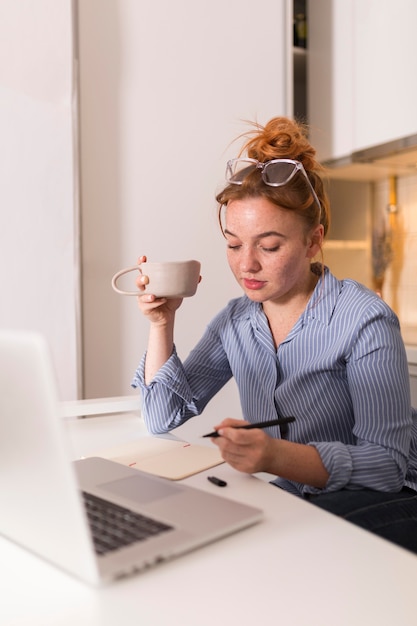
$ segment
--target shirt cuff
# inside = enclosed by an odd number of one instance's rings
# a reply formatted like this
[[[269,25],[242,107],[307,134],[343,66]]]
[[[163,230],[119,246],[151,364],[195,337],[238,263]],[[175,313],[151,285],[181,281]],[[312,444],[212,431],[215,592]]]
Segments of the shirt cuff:
[[[158,371],[148,386],[145,382],[145,377],[144,373],[145,369],[146,353],[143,356],[131,384],[134,388],[138,387],[144,392],[150,391],[157,383],[162,384],[187,402],[193,402],[192,393],[184,372],[182,363],[177,354],[175,346],[170,357]]]
[[[145,388],[146,386],[145,381],[145,377],[144,372],[145,368],[146,352],[145,353],[142,357],[138,367],[136,371],[132,380],[131,385],[134,388]]]
[[[352,458],[348,449],[345,445],[340,442],[312,442],[309,444],[316,448],[325,467],[329,475],[328,481],[323,489],[316,488],[305,484],[303,491],[304,493],[315,494],[337,491],[343,489],[349,482],[351,478],[353,466]]]

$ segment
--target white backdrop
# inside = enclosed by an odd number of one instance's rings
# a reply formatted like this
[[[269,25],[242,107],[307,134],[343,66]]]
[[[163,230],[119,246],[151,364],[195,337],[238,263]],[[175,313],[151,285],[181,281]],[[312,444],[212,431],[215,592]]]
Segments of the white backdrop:
[[[265,122],[274,115],[286,113],[287,52],[291,45],[287,39],[287,0],[266,0],[257,5],[249,0],[167,0],[88,1],[79,3],[80,87],[83,246],[83,272],[85,393],[87,397],[131,393],[130,380],[146,344],[147,322],[140,316],[134,299],[116,295],[110,288],[111,275],[119,268],[134,264],[139,254],[147,254],[150,260],[197,258],[201,261],[203,280],[195,297],[185,301],[177,316],[176,343],[181,356],[186,356],[214,314],[232,297],[240,293],[226,265],[224,242],[216,224],[215,191],[223,181],[226,159],[236,155],[241,144],[228,145],[247,126],[241,121],[247,119]],[[239,411],[233,389],[227,389],[220,397],[221,411]]]
[[[135,393],[129,388],[132,374],[146,345],[147,324],[137,311],[135,300],[115,295],[110,285],[112,273],[135,262],[139,254],[146,253],[151,260],[197,258],[202,262],[203,281],[195,298],[185,301],[178,315],[176,342],[181,356],[185,356],[203,332],[208,321],[232,297],[239,293],[225,261],[225,246],[216,223],[215,191],[223,181],[225,161],[238,152],[240,144],[229,144],[246,127],[242,119],[265,121],[274,115],[287,113],[290,96],[286,88],[290,70],[290,0],[265,0],[258,6],[248,0],[105,0],[73,0],[78,13],[73,34],[71,27],[71,0],[7,0],[0,3],[0,250],[1,274],[0,327],[36,328],[45,334],[52,347],[62,399],[87,398]],[[81,126],[73,128],[77,64],[72,64],[77,49],[80,61],[79,101]],[[79,278],[79,260],[77,167],[79,163],[81,179],[82,274]],[[238,411],[233,387],[220,395],[221,411]],[[80,162],[76,158],[78,129],[81,143]],[[83,368],[80,362],[81,334]]]

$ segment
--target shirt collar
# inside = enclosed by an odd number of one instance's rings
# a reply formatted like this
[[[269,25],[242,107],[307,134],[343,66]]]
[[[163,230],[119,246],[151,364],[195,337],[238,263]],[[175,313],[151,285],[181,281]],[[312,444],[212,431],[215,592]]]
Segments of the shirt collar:
[[[303,325],[312,319],[316,319],[325,325],[329,325],[339,296],[343,285],[330,271],[328,267],[324,265],[322,274],[320,271],[320,277],[300,320]],[[249,317],[254,328],[259,328],[263,326],[261,319],[266,319],[263,311],[262,304],[247,299],[249,306]],[[321,268],[321,264],[317,265]]]
[[[305,323],[312,318],[321,321],[324,325],[329,325],[340,293],[342,288],[342,282],[337,279],[330,271],[328,267],[324,266],[324,271],[317,284],[302,316]]]

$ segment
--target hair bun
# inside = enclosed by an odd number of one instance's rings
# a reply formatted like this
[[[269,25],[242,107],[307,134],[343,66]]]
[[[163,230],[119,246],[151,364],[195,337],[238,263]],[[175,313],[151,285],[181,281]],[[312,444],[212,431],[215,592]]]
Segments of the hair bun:
[[[254,123],[255,129],[244,134],[245,136],[252,135],[243,147],[241,154],[246,152],[248,156],[262,162],[278,158],[288,158],[298,160],[303,163],[304,167],[307,171],[322,169],[316,158],[316,152],[309,142],[308,137],[308,130],[306,126],[288,118],[282,117],[275,117],[264,126]]]

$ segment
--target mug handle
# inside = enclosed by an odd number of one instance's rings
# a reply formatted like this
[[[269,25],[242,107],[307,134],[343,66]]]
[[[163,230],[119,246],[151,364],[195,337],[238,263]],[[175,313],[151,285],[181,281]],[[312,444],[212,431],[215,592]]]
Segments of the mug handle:
[[[141,269],[139,265],[135,265],[135,266],[123,269],[118,272],[113,276],[112,281],[112,288],[118,293],[122,295],[135,296],[142,295],[142,291],[125,291],[118,288],[116,283],[119,278],[123,275],[130,272],[134,271],[138,271],[142,274]]]

